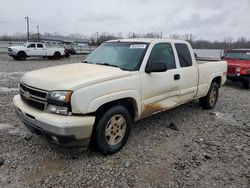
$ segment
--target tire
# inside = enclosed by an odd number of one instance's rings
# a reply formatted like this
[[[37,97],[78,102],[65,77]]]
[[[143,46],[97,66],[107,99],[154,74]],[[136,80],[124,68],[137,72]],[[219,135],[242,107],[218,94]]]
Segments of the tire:
[[[243,87],[246,89],[250,89],[250,77],[243,82]]]
[[[210,87],[208,92],[206,96],[199,99],[199,103],[202,108],[203,106],[203,108],[208,110],[214,108],[216,104],[218,98],[219,92],[219,85],[217,83],[213,82]]]
[[[25,60],[27,56],[26,56],[25,52],[19,52],[17,55],[16,59],[19,60]]]
[[[110,155],[115,153],[122,149],[122,148],[127,142],[131,130],[132,120],[130,115],[128,111],[125,107],[118,105],[112,107],[105,112],[97,123],[96,129],[94,131],[94,135],[93,137],[96,148],[101,154],[106,155]]]
[[[54,59],[58,60],[62,57],[61,56],[60,52],[55,52],[53,58],[54,56]]]

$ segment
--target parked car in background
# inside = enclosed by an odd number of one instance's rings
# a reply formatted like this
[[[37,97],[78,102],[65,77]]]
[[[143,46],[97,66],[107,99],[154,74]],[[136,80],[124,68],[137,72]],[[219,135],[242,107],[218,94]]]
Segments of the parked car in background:
[[[16,60],[24,60],[28,57],[46,57],[50,59],[59,59],[64,56],[65,56],[65,49],[63,48],[46,48],[45,44],[41,43],[29,42],[27,43],[26,43],[21,46],[12,46],[8,48],[8,54]]]
[[[227,79],[234,81],[239,81],[243,83],[243,87],[247,89],[250,89],[250,49],[235,49],[231,50],[227,50],[223,59],[227,61],[228,67],[227,75]]]
[[[71,55],[75,55],[76,54],[76,50],[72,47],[69,48],[65,47],[64,46],[65,50],[65,53],[67,53]]]
[[[43,136],[53,143],[70,145],[80,141],[84,145],[88,144],[90,139],[95,143],[98,150],[103,154],[112,154],[119,151],[127,142],[133,123],[148,116],[167,110],[196,99],[200,99],[200,105],[206,109],[212,109],[216,104],[220,88],[226,81],[227,66],[225,61],[196,61],[193,50],[188,42],[179,40],[157,39],[123,39],[105,42],[94,51],[81,63],[76,63],[41,69],[26,73],[21,79],[20,86],[20,94],[15,96],[13,100],[16,108],[17,115],[32,132]]]
[[[67,48],[68,47],[64,47],[65,51],[65,57],[67,57],[67,58],[71,55],[75,55],[76,54],[76,50],[73,49],[73,47]]]

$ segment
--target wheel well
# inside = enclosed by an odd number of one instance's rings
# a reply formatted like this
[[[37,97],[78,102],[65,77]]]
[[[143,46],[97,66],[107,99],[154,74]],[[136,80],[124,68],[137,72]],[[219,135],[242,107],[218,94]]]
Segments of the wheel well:
[[[57,54],[61,55],[61,53],[57,51],[53,54],[55,55]]]
[[[27,55],[25,51],[19,51],[17,55],[21,54],[21,53],[25,54],[26,57]]]
[[[215,77],[212,81],[211,83],[217,83],[219,87],[221,86],[221,82],[222,78],[219,76],[217,77]]]
[[[99,120],[106,111],[110,108],[114,106],[119,105],[123,106],[127,109],[130,114],[132,119],[134,120],[138,118],[138,110],[137,105],[135,99],[131,98],[122,98],[124,99],[120,99],[110,102],[106,103],[99,107],[95,113],[97,120]]]

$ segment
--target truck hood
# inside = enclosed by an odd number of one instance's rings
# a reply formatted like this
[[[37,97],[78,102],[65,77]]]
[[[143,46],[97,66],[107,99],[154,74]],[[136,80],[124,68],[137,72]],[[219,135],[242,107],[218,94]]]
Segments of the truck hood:
[[[25,49],[25,47],[21,46],[13,46],[9,47],[9,48],[17,50]]]
[[[229,66],[234,66],[237,67],[235,66],[244,67],[250,67],[250,60],[240,60],[232,59],[228,59],[226,60]]]
[[[21,82],[33,87],[49,91],[56,90],[75,90],[80,88],[98,83],[131,75],[132,73],[128,71],[124,71],[119,68],[101,65],[82,63],[76,63],[74,64],[69,64],[63,65],[47,68],[37,70],[29,72],[23,75]]]

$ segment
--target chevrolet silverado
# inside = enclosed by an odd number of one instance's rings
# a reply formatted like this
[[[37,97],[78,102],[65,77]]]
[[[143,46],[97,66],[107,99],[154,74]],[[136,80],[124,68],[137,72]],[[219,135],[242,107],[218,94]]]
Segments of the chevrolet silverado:
[[[205,109],[211,109],[216,105],[220,87],[226,82],[227,65],[225,61],[199,61],[195,59],[193,50],[188,42],[179,40],[157,39],[122,39],[105,42],[93,52],[81,63],[62,65],[28,72],[22,77],[19,85],[20,93],[13,98],[17,114],[26,127],[50,141],[60,145],[88,145],[90,141],[95,144],[97,150],[103,154],[112,154],[119,151],[127,142],[133,123],[143,118],[175,107],[199,98],[200,105]]]

